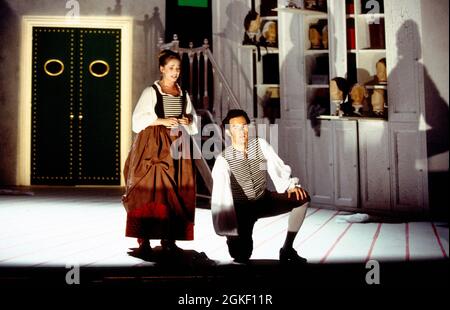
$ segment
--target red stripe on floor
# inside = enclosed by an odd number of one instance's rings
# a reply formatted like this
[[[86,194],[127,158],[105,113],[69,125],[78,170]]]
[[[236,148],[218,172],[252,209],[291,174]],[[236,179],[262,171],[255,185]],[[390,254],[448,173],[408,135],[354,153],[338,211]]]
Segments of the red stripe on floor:
[[[271,240],[280,234],[286,231],[287,229],[287,227],[286,227],[272,235],[269,238],[265,239],[257,244],[255,246],[254,244],[254,249],[258,248],[260,246],[270,240]],[[322,209],[317,208],[317,209],[310,213],[307,213],[305,217],[305,219],[311,216],[316,213]]]
[[[405,252],[405,260],[408,261],[410,260],[410,254],[409,237],[409,223],[405,223],[405,241],[406,245]]]
[[[335,241],[328,251],[326,253],[322,259],[321,258],[320,263],[324,263],[327,258],[331,253],[342,238],[350,228],[351,227],[353,223],[350,223],[347,227],[339,236]]]
[[[382,223],[379,223],[376,231],[373,237],[373,239],[368,253],[366,258],[366,262],[369,261],[373,251],[375,245],[380,233],[381,229]]]
[[[307,237],[300,242],[299,244],[295,245],[295,247],[299,246],[304,243],[312,237],[319,231],[327,224],[338,214],[340,213],[340,211],[336,211],[330,218],[315,231]]]
[[[435,236],[440,248],[444,258],[448,258],[448,257],[447,253],[446,253],[441,241],[440,237],[437,231],[436,227],[434,223],[431,223]]]
[[[281,233],[282,233],[287,230],[287,227],[286,227],[274,234],[268,238],[262,241],[255,245],[254,244],[254,249],[258,248],[260,246],[266,242],[273,239],[274,238]],[[308,213],[306,214],[305,219],[311,216],[316,213],[321,209],[318,208],[313,211],[314,212]]]

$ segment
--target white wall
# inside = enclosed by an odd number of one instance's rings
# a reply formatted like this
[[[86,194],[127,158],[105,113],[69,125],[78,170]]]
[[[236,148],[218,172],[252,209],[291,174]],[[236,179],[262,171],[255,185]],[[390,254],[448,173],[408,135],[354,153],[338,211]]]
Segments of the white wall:
[[[245,17],[251,6],[249,0],[222,0],[220,1],[212,1],[213,29],[213,53],[228,82],[229,82],[242,108],[252,117],[253,111],[252,86],[253,88],[252,75],[251,50],[240,46],[242,42],[244,34],[244,29],[243,22]],[[216,110],[217,117],[220,117],[218,109],[216,106]],[[217,95],[215,97],[216,105],[219,99]]]
[[[430,172],[448,171],[449,166],[448,147],[448,130],[449,82],[449,0],[434,0],[428,1],[422,0],[422,12],[423,36],[422,40],[423,60],[425,71],[425,90],[426,120],[428,129],[427,136],[428,147],[429,169]]]

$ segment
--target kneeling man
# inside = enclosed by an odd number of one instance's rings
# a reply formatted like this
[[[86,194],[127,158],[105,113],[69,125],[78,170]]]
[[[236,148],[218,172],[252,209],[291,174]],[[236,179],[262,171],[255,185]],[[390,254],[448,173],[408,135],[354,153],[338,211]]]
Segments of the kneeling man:
[[[255,222],[260,218],[272,216],[290,212],[287,233],[285,241],[279,252],[279,258],[282,263],[291,262],[302,263],[307,261],[303,257],[299,256],[293,247],[294,240],[303,222],[310,199],[308,194],[298,183],[298,178],[291,177],[291,168],[282,161],[267,141],[261,138],[248,138],[248,125],[250,121],[245,111],[241,110],[230,110],[223,122],[226,134],[231,137],[231,144],[217,158],[212,171],[213,185],[211,204],[214,227],[217,234],[226,236],[229,252],[236,262],[247,262],[252,253],[253,247],[252,233]],[[277,192],[269,192],[266,187],[266,170],[275,186]]]

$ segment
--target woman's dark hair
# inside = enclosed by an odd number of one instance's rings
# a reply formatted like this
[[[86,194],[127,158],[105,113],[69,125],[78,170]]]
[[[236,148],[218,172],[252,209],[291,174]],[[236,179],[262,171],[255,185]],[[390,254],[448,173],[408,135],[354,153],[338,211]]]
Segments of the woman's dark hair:
[[[251,21],[256,20],[259,14],[254,10],[250,10],[247,14],[244,19],[244,29],[247,31],[249,29]]]
[[[244,110],[238,109],[233,109],[229,110],[226,116],[223,120],[222,122],[222,126],[225,127],[225,125],[229,124],[229,123],[232,118],[239,117],[244,117],[248,125],[249,123],[250,125],[250,120],[247,114]]]
[[[176,59],[181,62],[181,58],[179,54],[176,52],[166,49],[160,52],[158,57],[159,65],[163,67],[164,66],[172,59]]]
[[[331,80],[336,82],[337,86],[343,93],[343,101],[344,103],[348,95],[350,88],[348,83],[346,79],[341,77],[336,77]]]

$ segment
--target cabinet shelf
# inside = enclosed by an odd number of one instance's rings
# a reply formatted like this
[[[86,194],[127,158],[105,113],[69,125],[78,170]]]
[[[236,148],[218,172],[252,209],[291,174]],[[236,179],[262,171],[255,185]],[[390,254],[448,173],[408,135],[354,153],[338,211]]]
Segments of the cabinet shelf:
[[[368,121],[379,121],[386,122],[387,120],[383,118],[377,117],[363,117],[343,116],[338,116],[326,115],[322,115],[316,118],[323,120],[330,120],[349,121],[361,120]]]
[[[387,90],[387,84],[383,84],[369,85],[365,84],[367,85],[365,85],[366,89],[382,89]]]
[[[255,87],[259,88],[270,87],[279,87],[279,84],[255,84]]]
[[[387,51],[384,49],[377,49],[363,48],[365,49],[352,50],[352,52],[367,53],[384,53]]]
[[[261,53],[264,54],[275,54],[279,53],[279,49],[275,47],[267,47],[261,46],[260,49]],[[242,45],[241,43],[240,48],[255,50],[256,52],[257,47],[254,45]]]
[[[305,50],[305,55],[309,55],[324,54],[329,53],[329,50],[327,49],[309,49]]]
[[[364,14],[360,14],[356,15],[355,14],[351,14],[349,15],[357,16],[359,18],[371,19],[374,18],[384,18],[384,13],[368,13]]]
[[[312,89],[316,89],[329,88],[329,85],[327,84],[310,84],[306,85],[306,87]]]
[[[319,11],[313,10],[304,9],[288,8],[284,7],[281,7],[273,9],[274,11],[291,13],[304,15],[312,17],[327,17],[327,13]]]

